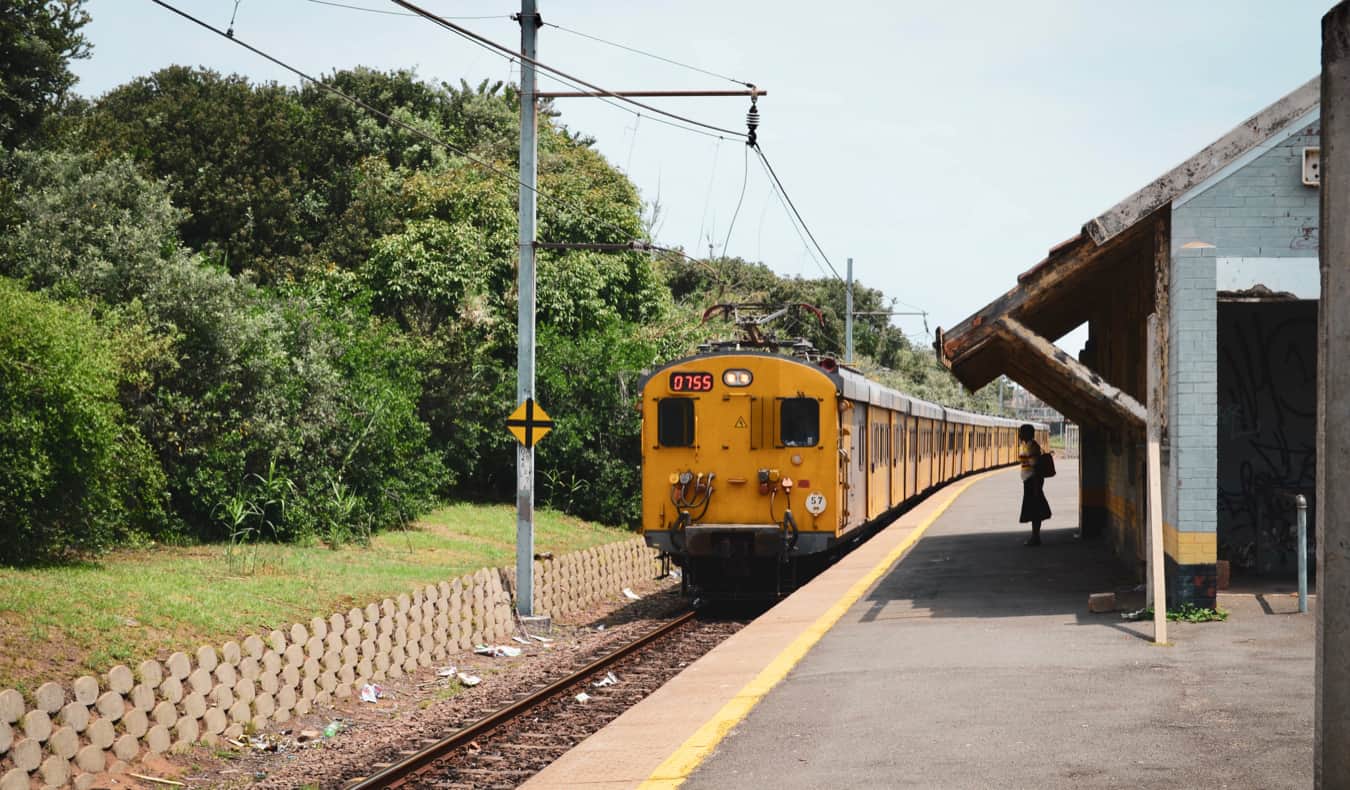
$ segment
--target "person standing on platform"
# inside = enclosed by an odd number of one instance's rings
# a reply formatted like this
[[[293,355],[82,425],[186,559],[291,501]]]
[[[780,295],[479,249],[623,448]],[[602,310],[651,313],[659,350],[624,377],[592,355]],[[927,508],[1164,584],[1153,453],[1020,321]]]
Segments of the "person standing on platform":
[[[1052,514],[1043,490],[1044,478],[1038,473],[1037,462],[1043,451],[1039,444],[1035,439],[1035,430],[1031,424],[1022,424],[1018,430],[1020,471],[1023,487],[1023,494],[1019,519],[1019,523],[1030,523],[1032,527],[1032,536],[1024,542],[1028,546],[1041,546],[1040,533],[1042,522],[1050,518]]]

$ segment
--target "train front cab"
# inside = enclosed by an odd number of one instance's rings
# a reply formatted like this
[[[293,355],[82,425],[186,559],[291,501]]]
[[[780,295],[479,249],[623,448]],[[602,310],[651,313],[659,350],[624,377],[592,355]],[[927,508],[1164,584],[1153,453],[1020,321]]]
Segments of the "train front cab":
[[[833,545],[846,518],[862,521],[862,512],[852,517],[841,504],[840,449],[859,437],[838,430],[852,414],[840,408],[835,377],[821,368],[786,356],[753,353],[713,353],[677,361],[653,373],[643,384],[642,415],[643,483],[642,522],[646,543],[672,555],[685,568],[684,579],[697,586],[705,581],[726,587],[704,592],[723,597],[761,595],[776,589],[785,559],[822,552]],[[785,511],[790,502],[793,518],[790,526]]]

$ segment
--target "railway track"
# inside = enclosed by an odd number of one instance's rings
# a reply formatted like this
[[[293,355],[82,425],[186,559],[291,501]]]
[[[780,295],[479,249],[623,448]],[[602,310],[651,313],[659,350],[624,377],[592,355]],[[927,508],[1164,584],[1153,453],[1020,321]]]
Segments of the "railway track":
[[[372,790],[376,788],[494,788],[517,786],[645,697],[748,622],[748,619],[706,619],[691,611],[513,702],[391,764],[377,766],[378,772],[346,783],[346,790]]]

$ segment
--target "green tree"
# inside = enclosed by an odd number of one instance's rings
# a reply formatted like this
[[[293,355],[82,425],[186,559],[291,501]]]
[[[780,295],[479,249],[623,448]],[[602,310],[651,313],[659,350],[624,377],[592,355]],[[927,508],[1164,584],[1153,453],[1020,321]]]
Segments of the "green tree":
[[[13,149],[39,141],[46,121],[54,109],[59,107],[76,78],[69,68],[69,60],[88,57],[91,48],[80,29],[89,22],[89,15],[83,10],[84,0],[6,0],[0,7],[0,147]]]

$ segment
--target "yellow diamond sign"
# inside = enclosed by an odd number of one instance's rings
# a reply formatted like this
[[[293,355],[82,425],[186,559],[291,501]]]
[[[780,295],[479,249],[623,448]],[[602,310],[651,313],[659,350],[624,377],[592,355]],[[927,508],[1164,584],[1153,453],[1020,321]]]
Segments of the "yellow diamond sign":
[[[527,398],[512,413],[506,422],[508,429],[522,445],[528,448],[533,446],[553,428],[553,422],[537,403],[531,398]]]

